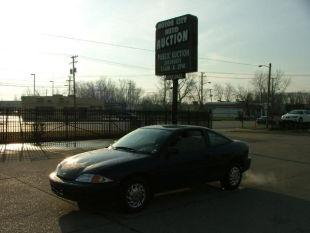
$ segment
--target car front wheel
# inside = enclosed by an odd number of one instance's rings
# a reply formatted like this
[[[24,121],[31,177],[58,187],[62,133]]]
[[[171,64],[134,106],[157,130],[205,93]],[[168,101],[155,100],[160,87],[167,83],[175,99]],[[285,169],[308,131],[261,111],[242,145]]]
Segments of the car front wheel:
[[[148,202],[150,197],[150,193],[149,188],[146,181],[144,179],[140,178],[135,178],[129,180],[125,182],[124,183],[122,188],[121,199],[123,206],[127,212],[136,212],[141,210],[145,207]]]
[[[242,178],[242,172],[240,167],[238,164],[234,164],[230,166],[228,168],[224,178],[221,180],[221,184],[224,189],[229,190],[234,190],[238,188],[241,182]]]

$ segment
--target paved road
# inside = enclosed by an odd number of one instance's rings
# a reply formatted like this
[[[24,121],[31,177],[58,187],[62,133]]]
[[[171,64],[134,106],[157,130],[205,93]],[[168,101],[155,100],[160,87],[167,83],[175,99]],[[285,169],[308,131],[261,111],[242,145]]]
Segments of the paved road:
[[[64,157],[83,151],[109,144],[109,141],[98,141],[78,147],[58,145],[44,145],[43,152],[40,147],[28,146],[23,159],[19,159],[19,153],[15,153],[13,149],[0,164],[0,232],[64,232],[146,232],[161,232],[165,233],[172,232],[205,232],[249,232],[254,233],[273,232],[294,232],[299,233],[310,232],[309,214],[310,210],[310,151],[309,136],[284,135],[246,132],[224,132],[228,135],[238,139],[246,140],[250,143],[253,160],[252,169],[245,174],[245,178],[241,188],[233,192],[222,191],[216,183],[210,184],[181,192],[157,196],[147,209],[140,213],[132,215],[123,214],[112,208],[108,207],[88,213],[79,211],[75,203],[58,198],[50,192],[47,176]]]

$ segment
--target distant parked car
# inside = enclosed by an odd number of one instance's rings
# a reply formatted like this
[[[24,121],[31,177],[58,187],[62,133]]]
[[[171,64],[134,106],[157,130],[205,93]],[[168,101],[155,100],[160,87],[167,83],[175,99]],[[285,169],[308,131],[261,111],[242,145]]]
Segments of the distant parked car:
[[[310,111],[308,110],[293,110],[289,112],[283,115],[282,115],[281,119],[282,121],[286,121],[302,123],[310,122]]]
[[[267,116],[260,116],[262,117],[258,117],[256,120],[256,123],[259,124],[266,124]],[[269,118],[269,123],[274,123],[273,119],[270,117]]]
[[[54,172],[49,175],[51,188],[54,193],[61,197],[77,201],[80,207],[85,206],[85,202],[96,199],[99,203],[106,199],[118,198],[125,208],[129,211],[137,211],[142,209],[155,193],[199,183],[211,181],[221,181],[222,186],[229,191],[238,188],[242,178],[242,173],[249,169],[251,161],[248,144],[244,142],[230,139],[223,135],[207,128],[195,126],[167,125],[158,125],[140,128],[126,135],[108,148],[83,153],[67,158],[59,164]]]

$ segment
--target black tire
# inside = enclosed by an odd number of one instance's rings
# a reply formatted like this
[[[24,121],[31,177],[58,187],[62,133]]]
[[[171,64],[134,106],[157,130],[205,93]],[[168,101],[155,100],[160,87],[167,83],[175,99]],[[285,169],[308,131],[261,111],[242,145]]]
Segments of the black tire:
[[[241,182],[242,178],[242,171],[240,165],[239,165],[236,163],[233,164],[228,167],[228,168],[224,177],[221,181],[221,183],[222,187],[226,190],[236,190],[239,186]]]
[[[131,213],[140,211],[145,208],[151,197],[150,189],[148,184],[146,180],[142,178],[138,177],[136,177],[125,181],[122,186],[121,195],[121,202],[123,207],[125,211]]]

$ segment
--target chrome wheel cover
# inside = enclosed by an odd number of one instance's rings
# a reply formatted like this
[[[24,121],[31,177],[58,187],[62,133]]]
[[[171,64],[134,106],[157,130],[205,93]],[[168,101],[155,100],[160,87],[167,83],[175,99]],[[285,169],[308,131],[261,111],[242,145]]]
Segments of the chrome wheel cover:
[[[130,208],[137,208],[141,207],[144,203],[146,198],[146,190],[144,185],[140,183],[134,183],[129,186],[126,191],[126,197],[127,203]]]
[[[229,172],[229,183],[231,186],[235,186],[239,184],[238,183],[240,182],[241,177],[241,173],[240,168],[239,168],[235,166],[231,168]]]

